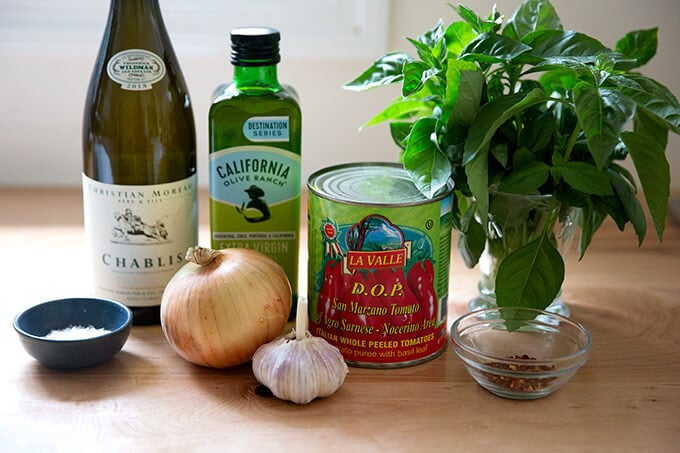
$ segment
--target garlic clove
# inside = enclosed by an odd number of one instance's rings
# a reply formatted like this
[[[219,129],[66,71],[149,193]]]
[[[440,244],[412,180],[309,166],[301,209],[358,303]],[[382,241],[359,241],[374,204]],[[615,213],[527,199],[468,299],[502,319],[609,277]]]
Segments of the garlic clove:
[[[253,371],[258,382],[268,387],[277,398],[293,402],[297,404],[306,404],[318,397],[326,397],[331,395],[342,385],[349,370],[340,351],[322,338],[312,336],[307,330],[302,339],[296,339],[296,334],[294,329],[290,334],[263,345],[258,348],[253,357]]]

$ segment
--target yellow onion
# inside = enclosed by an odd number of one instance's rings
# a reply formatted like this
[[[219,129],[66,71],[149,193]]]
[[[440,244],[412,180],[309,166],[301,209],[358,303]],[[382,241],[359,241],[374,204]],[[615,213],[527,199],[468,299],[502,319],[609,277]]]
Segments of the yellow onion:
[[[165,288],[161,303],[161,323],[163,331],[171,347],[183,358],[198,365],[223,369],[250,361],[257,348],[280,335],[291,312],[292,296],[290,283],[283,269],[269,257],[257,251],[237,248],[216,250],[200,247],[191,247],[187,252],[187,263],[174,275]]]

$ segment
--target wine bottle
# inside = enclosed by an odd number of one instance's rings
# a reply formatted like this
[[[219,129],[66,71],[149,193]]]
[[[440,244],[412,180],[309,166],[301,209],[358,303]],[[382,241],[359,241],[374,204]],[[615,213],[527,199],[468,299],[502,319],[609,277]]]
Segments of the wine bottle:
[[[279,46],[280,34],[277,30],[266,27],[242,27],[231,31],[231,61],[234,71],[233,80],[218,87],[214,93],[209,113],[210,209],[211,245],[219,249],[234,247],[255,249],[264,253],[282,266],[288,276],[293,292],[293,308],[290,319],[295,318],[298,281],[301,170],[301,112],[297,93],[291,86],[278,82],[277,65],[280,60]]]
[[[194,121],[190,98],[161,14],[158,0],[112,0],[104,34],[86,97],[83,126],[83,189],[85,234],[90,250],[95,295],[119,300],[132,309],[134,324],[158,324],[162,293],[168,281],[183,264],[187,248],[197,244],[197,210],[196,145]]]

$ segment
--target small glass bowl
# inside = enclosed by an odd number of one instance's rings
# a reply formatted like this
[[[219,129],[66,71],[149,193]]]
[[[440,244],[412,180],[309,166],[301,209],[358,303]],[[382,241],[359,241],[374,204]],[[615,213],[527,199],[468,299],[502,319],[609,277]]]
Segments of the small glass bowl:
[[[455,352],[462,361],[470,375],[485,389],[498,396],[514,399],[535,399],[547,396],[564,385],[587,360],[591,344],[591,335],[582,325],[563,316],[541,310],[526,308],[503,307],[478,310],[462,316],[455,321],[450,330]]]

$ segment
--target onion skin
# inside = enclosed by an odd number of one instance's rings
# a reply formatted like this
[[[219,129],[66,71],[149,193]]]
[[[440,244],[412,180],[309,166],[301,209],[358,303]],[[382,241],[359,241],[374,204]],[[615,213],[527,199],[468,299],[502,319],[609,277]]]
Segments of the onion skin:
[[[191,262],[186,263],[173,277],[166,286],[161,303],[161,326],[170,345],[181,357],[197,365],[216,368],[225,368],[242,364],[251,360],[257,348],[279,336],[287,322],[292,307],[292,290],[288,279],[282,268],[268,256],[254,250],[233,248],[215,251],[208,249],[194,247],[187,252],[187,260],[193,252],[200,251],[204,259],[206,251],[211,254],[209,262],[201,265]]]

